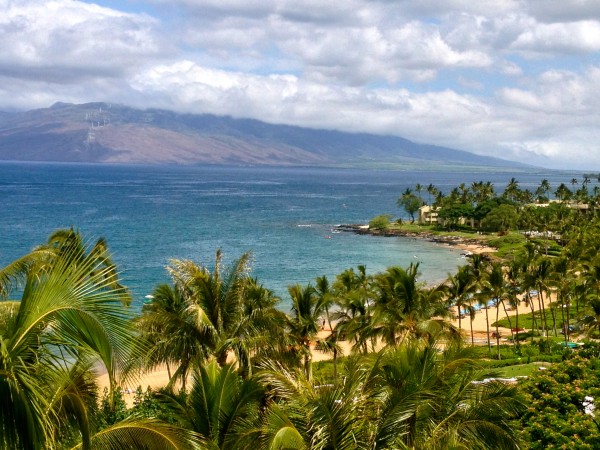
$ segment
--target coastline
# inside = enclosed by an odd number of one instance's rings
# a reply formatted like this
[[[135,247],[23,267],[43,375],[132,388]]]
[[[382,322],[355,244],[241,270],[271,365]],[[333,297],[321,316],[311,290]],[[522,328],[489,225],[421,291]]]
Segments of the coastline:
[[[473,254],[494,254],[498,249],[489,246],[481,240],[449,235],[438,235],[427,231],[417,232],[396,229],[386,230],[372,230],[365,224],[336,225],[335,229],[341,232],[352,232],[358,234],[388,237],[402,237],[426,240],[440,246],[451,247],[462,250],[467,257]],[[155,390],[165,386],[169,379],[166,367],[160,367],[151,371],[139,373],[122,386],[124,400],[128,407],[132,407],[136,386],[141,386],[144,391],[149,387]],[[100,371],[96,377],[100,391],[109,384],[108,375]],[[480,340],[485,333],[485,328],[481,322],[481,316],[474,323],[474,332]],[[312,348],[313,362],[332,359],[331,355],[318,351]],[[341,355],[347,356],[351,354],[351,344],[347,342],[341,342]],[[319,332],[319,337],[325,338],[329,335],[329,330],[324,329]],[[458,319],[453,319],[454,326],[458,326]],[[464,326],[462,331],[466,334]],[[506,334],[507,330],[502,330]],[[463,321],[465,325],[467,321]]]
[[[495,253],[497,249],[488,245],[482,240],[451,235],[441,235],[426,231],[417,232],[397,229],[370,229],[367,224],[343,224],[335,226],[335,229],[341,232],[351,232],[356,234],[387,237],[402,237],[426,240],[430,242],[444,246],[454,247],[465,251],[471,254],[488,254]]]

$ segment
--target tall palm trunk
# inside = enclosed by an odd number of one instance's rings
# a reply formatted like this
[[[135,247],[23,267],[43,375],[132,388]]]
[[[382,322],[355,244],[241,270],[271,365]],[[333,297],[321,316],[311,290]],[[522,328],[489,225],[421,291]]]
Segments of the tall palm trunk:
[[[489,316],[487,304],[485,309],[486,313],[486,321],[487,339],[488,349],[488,353],[491,354],[490,332],[489,321]]]
[[[338,380],[337,371],[337,362],[338,352],[337,348],[334,347],[333,352],[333,367],[334,385],[338,386],[337,385],[337,378]]]
[[[570,301],[570,297],[571,296],[567,295],[566,304],[566,310],[567,322],[566,333],[565,333],[568,340],[570,340],[570,331],[569,327],[570,323],[570,305],[571,307]]]
[[[500,350],[500,343],[499,324],[498,325],[499,320],[500,300],[501,299],[497,299],[496,308],[496,320],[495,324],[496,332],[496,339],[497,355],[499,361],[501,359]]]
[[[558,334],[556,324],[556,315],[555,310],[556,306],[554,306],[550,305],[549,307],[553,323],[553,328],[554,336],[558,338]]]
[[[514,334],[512,325],[511,320],[506,307],[504,300],[502,300],[502,303],[505,315],[507,320],[508,320],[510,332],[511,332],[511,338],[513,342],[513,346],[514,344]]]
[[[520,301],[517,297],[516,306],[515,324],[516,332],[516,336],[514,339],[516,349],[520,347],[519,332],[519,305]]]
[[[307,351],[304,356],[304,365],[306,378],[310,381],[312,378],[312,354],[310,350],[310,346],[309,346]]]
[[[533,343],[534,339],[534,330],[536,330],[539,328],[537,323],[537,319],[535,313],[535,309],[533,300],[531,298],[528,293],[526,296],[527,302],[529,305],[532,312],[532,324],[531,343]]]
[[[472,307],[471,306],[470,313],[470,322],[471,340],[471,344],[473,348],[474,346],[474,337],[473,326],[473,322],[475,318],[475,309]]]
[[[563,326],[563,331],[565,339],[565,346],[569,340],[569,323],[565,316],[565,308],[563,307],[564,303],[564,297],[567,297],[563,295],[562,294],[560,290],[558,295],[559,295],[558,299],[561,306],[561,318]]]
[[[546,331],[545,333],[546,326],[545,309],[543,303],[543,296],[541,292],[542,291],[538,291],[538,309],[540,313],[540,323],[542,332],[542,336],[546,336]]]
[[[540,305],[542,324],[542,331],[545,336],[547,341],[549,340],[549,334],[547,328],[547,319],[545,305],[545,301],[543,295],[542,289],[538,289],[538,301]]]

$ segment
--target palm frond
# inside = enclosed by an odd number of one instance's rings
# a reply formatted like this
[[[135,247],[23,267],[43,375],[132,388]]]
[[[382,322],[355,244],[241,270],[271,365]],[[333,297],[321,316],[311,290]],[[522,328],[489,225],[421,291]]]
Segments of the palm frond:
[[[91,438],[91,448],[99,450],[121,450],[125,448],[135,450],[175,450],[198,449],[211,449],[215,447],[204,440],[203,437],[191,431],[154,419],[129,418],[102,430]],[[80,443],[72,449],[74,450],[84,449]]]

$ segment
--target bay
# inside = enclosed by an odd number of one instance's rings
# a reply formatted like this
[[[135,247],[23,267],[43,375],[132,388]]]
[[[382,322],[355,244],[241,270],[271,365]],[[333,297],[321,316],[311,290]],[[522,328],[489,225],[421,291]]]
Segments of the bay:
[[[412,262],[420,262],[421,281],[439,282],[465,262],[458,250],[415,239],[374,237],[334,232],[333,226],[343,223],[365,223],[378,214],[404,215],[396,206],[396,200],[403,190],[418,183],[425,185],[432,183],[446,192],[461,183],[469,184],[474,181],[492,181],[500,190],[514,176],[523,188],[535,189],[543,177],[549,179],[554,188],[561,182],[567,183],[574,175],[568,172],[536,171],[531,173],[415,172],[313,168],[158,166],[16,163],[0,163],[1,234],[0,264],[4,266],[46,240],[51,232],[59,228],[75,227],[91,242],[100,237],[106,238],[126,284],[132,291],[136,306],[160,283],[170,282],[165,270],[169,258],[188,259],[213,267],[215,250],[221,247],[227,263],[247,251],[252,251],[252,275],[283,298],[283,308],[288,307],[287,286],[297,283],[305,284],[324,274],[331,278],[345,269],[364,263],[369,273],[375,273],[393,265],[405,267]]]

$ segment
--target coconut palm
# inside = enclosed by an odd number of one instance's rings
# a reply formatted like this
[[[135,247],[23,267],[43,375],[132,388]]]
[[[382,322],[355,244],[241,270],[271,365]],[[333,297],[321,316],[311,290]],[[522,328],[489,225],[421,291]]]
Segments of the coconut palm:
[[[429,184],[426,189],[428,193],[428,200],[429,200],[428,204],[431,205],[432,205],[432,197],[435,198],[437,197],[440,192],[438,188],[432,184]]]
[[[481,254],[473,254],[469,259],[468,267],[472,277],[472,288],[475,293],[474,298],[480,306],[484,308],[485,312],[487,336],[488,350],[491,354],[489,322],[489,315],[487,305],[488,299],[483,291],[485,286],[489,267],[489,261]]]
[[[586,333],[588,337],[591,336],[600,331],[600,298],[592,298],[588,303],[593,313],[585,316],[578,323],[587,329]]]
[[[310,381],[312,369],[311,366],[312,359],[311,344],[319,341],[318,335],[320,319],[324,313],[327,303],[322,297],[318,296],[313,286],[309,284],[304,287],[298,284],[288,287],[289,292],[292,304],[291,313],[287,325],[289,338],[291,341],[295,351],[302,360],[305,375]]]
[[[372,277],[367,275],[365,266],[358,266],[357,274],[352,268],[346,270],[337,276],[333,288],[333,292],[338,309],[333,317],[337,320],[335,330],[338,336],[353,342],[353,351],[368,352],[368,344],[369,340],[374,344],[371,327],[371,299],[373,298]]]
[[[261,352],[270,335],[282,329],[275,324],[283,322],[283,316],[274,309],[277,299],[248,276],[249,253],[244,254],[228,267],[222,268],[222,254],[219,249],[216,253],[215,265],[212,271],[189,260],[172,260],[167,269],[174,281],[173,286],[164,285],[157,287],[150,302],[144,305],[138,324],[143,340],[150,348],[143,365],[150,369],[159,364],[169,364],[177,367],[171,378],[171,385],[177,381],[182,382],[185,388],[185,381],[192,367],[200,365],[210,357],[214,357],[219,365],[224,366],[229,356],[233,355],[244,373],[250,373],[252,356]],[[269,342],[281,342],[281,339],[274,339]]]
[[[504,274],[502,265],[499,263],[493,263],[487,277],[485,291],[493,300],[496,310],[496,320],[495,324],[496,332],[495,331],[496,338],[497,356],[500,360],[500,347],[499,318],[499,314],[500,304],[504,305],[504,299],[507,291],[504,279]],[[505,307],[505,314],[507,315]]]
[[[96,399],[93,366],[100,364],[108,372],[111,388],[116,387],[128,359],[137,355],[131,353],[135,334],[131,324],[130,310],[121,303],[126,294],[116,278],[116,272],[86,246],[61,246],[54,255],[50,264],[32,264],[22,278],[25,280],[18,303],[11,302],[8,308],[3,304],[2,310],[11,309],[0,321],[0,445],[2,449],[20,448],[25,449],[57,448],[80,441],[81,448],[112,448],[108,442],[121,432],[136,437],[139,443],[128,448],[152,448],[142,445],[150,433],[154,435],[154,447],[177,448],[165,444],[169,438],[169,427],[164,427],[153,421],[142,423],[133,419],[95,435],[92,417],[93,406]],[[189,434],[181,430],[170,442],[188,443]]]
[[[549,337],[547,327],[546,309],[545,307],[544,294],[549,293],[549,284],[552,267],[552,261],[546,257],[540,257],[537,261],[533,261],[531,264],[526,278],[530,278],[529,283],[535,286],[538,292],[538,296],[539,310],[541,314],[541,322],[542,332],[548,340]]]
[[[334,330],[333,329],[331,321],[330,309],[334,302],[333,295],[330,289],[329,281],[325,275],[317,277],[315,281],[315,288],[316,294],[319,298],[322,304],[325,311],[325,319],[330,331]]]
[[[265,390],[255,379],[243,379],[233,366],[228,364],[221,366],[214,360],[204,365],[194,368],[189,394],[183,397],[172,394],[164,394],[161,399],[171,417],[183,429],[192,430],[199,436],[198,441],[199,447],[205,449],[237,449],[250,448],[251,444],[245,445],[248,431],[252,429],[261,410],[265,395]]]
[[[454,328],[444,319],[450,316],[446,303],[442,301],[444,291],[440,288],[426,288],[417,282],[419,264],[411,264],[407,270],[397,267],[391,267],[376,277],[376,292],[372,322],[373,331],[386,345],[396,345],[409,336],[413,337],[426,336],[434,330],[444,330],[454,337],[457,337]]]
[[[519,313],[520,297],[522,290],[522,277],[524,272],[527,268],[526,262],[519,258],[514,258],[508,265],[505,272],[507,285],[506,287],[507,299],[510,305],[515,311],[515,321],[516,337],[511,326],[511,336],[513,339],[513,343],[516,348],[520,347],[519,338]],[[509,317],[507,313],[507,320]]]
[[[404,448],[436,449],[443,448],[485,448],[518,449],[516,430],[510,423],[524,408],[517,387],[497,382],[487,383],[473,383],[494,373],[479,368],[470,355],[451,346],[440,352],[439,343],[433,336],[429,340],[416,339],[404,341],[399,345],[365,357],[351,357],[344,368],[344,384],[312,384],[301,371],[291,371],[273,362],[259,374],[262,383],[270,388],[272,401],[268,402],[254,430],[246,434],[249,440],[238,448],[245,448],[250,441],[255,449],[345,449],[368,448],[375,449]]]
[[[479,368],[464,350],[451,346],[440,355],[436,341],[406,341],[399,347],[387,349],[376,362],[368,381],[374,402],[370,409],[377,412],[371,420],[373,424],[373,440],[371,448],[411,448],[428,449],[451,448],[494,448],[519,449],[516,432],[510,421],[525,408],[516,387],[497,382],[487,383],[472,383],[489,375]]]
[[[368,383],[369,369],[356,358],[351,358],[345,366],[344,383],[336,384],[312,384],[301,371],[290,371],[274,363],[259,375],[263,383],[271,387],[274,400],[262,418],[260,426],[256,431],[255,448],[264,449],[339,449],[374,448],[368,441],[370,431],[367,424],[370,417]]]
[[[461,266],[455,275],[449,274],[443,286],[443,292],[450,302],[451,304],[456,306],[458,311],[459,331],[462,331],[462,314],[466,307],[466,304],[474,292],[475,285],[472,272],[468,266]]]

